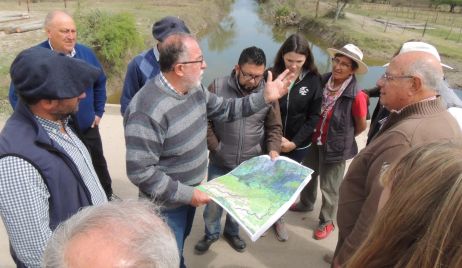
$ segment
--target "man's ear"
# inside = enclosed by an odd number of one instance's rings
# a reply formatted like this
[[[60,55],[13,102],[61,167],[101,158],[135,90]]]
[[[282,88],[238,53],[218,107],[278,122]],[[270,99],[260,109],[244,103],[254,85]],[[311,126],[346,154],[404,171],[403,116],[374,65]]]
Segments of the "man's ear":
[[[236,74],[237,73],[240,71],[240,67],[237,63],[234,68]]]
[[[41,107],[43,110],[47,111],[51,111],[54,107],[57,100],[41,99],[41,100],[37,102],[37,105]]]
[[[177,76],[183,77],[185,75],[184,70],[184,66],[186,65],[180,64],[176,64],[175,66],[174,64],[173,70]]]
[[[420,92],[422,89],[423,84],[422,81],[421,76],[417,75],[414,75],[412,79],[412,92],[415,93]]]
[[[45,26],[44,31],[47,35],[47,38],[50,39],[51,37],[51,32],[49,28],[47,26],[46,28]]]

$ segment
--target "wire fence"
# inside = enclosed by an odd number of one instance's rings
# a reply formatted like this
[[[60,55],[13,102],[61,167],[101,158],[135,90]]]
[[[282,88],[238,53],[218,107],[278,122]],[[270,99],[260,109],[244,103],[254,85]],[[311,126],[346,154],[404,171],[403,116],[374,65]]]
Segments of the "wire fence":
[[[354,7],[368,17],[372,14],[379,17],[375,20],[384,24],[384,33],[391,27],[397,27],[403,29],[403,32],[407,30],[421,32],[423,37],[427,34],[436,35],[447,40],[452,40],[458,42],[458,43],[462,41],[462,14],[458,13],[452,13],[433,8],[418,6],[411,6],[407,7],[401,6],[393,6],[386,4],[363,3]]]

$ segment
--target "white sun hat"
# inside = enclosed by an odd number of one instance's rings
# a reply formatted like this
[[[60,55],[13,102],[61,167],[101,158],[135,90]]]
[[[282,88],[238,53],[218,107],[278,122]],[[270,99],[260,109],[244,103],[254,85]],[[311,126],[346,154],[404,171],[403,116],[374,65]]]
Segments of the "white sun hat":
[[[349,58],[354,61],[358,64],[358,68],[356,71],[357,74],[363,74],[367,72],[368,68],[366,64],[362,61],[363,57],[363,54],[361,50],[356,46],[352,44],[347,44],[340,49],[330,48],[327,49],[328,54],[333,58],[337,54],[341,54]]]

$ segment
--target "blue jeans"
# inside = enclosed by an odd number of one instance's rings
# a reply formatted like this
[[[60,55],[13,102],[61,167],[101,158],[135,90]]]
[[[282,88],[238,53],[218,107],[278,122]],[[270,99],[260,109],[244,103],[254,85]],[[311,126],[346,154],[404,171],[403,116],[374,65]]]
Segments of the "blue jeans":
[[[188,205],[184,205],[177,208],[171,209],[165,209],[161,211],[161,215],[164,216],[168,224],[175,236],[180,256],[180,268],[186,267],[184,263],[183,250],[184,242],[187,237],[190,233],[195,213],[196,208],[192,206]]]
[[[216,204],[215,202],[211,201],[206,205],[203,216],[205,224],[205,234],[207,238],[212,239],[218,238],[220,234],[221,228],[221,217],[223,212],[223,208]],[[224,232],[232,236],[235,236],[239,234],[239,226],[237,222],[227,213],[226,218]],[[221,168],[213,164],[209,163],[208,170],[208,181],[212,180],[229,172],[232,169]]]

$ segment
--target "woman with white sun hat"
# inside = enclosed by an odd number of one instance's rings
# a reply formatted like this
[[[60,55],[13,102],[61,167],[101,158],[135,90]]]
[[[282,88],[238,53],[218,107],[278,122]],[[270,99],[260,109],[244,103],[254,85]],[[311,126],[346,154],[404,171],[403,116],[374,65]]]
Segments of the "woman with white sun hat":
[[[319,240],[327,237],[335,228],[333,222],[336,215],[339,186],[344,174],[346,160],[355,156],[358,150],[355,140],[356,136],[366,129],[367,103],[367,95],[361,91],[357,83],[355,74],[365,74],[369,69],[363,61],[363,53],[358,47],[352,44],[348,44],[339,49],[328,48],[327,52],[332,57],[332,71],[323,75],[323,95],[320,119],[312,136],[312,144],[303,163],[315,171],[312,175],[312,179],[302,192],[299,201],[291,206],[290,211],[312,211],[316,200],[318,181],[318,176],[322,195],[322,204],[319,219],[319,226],[314,232],[314,238]]]

